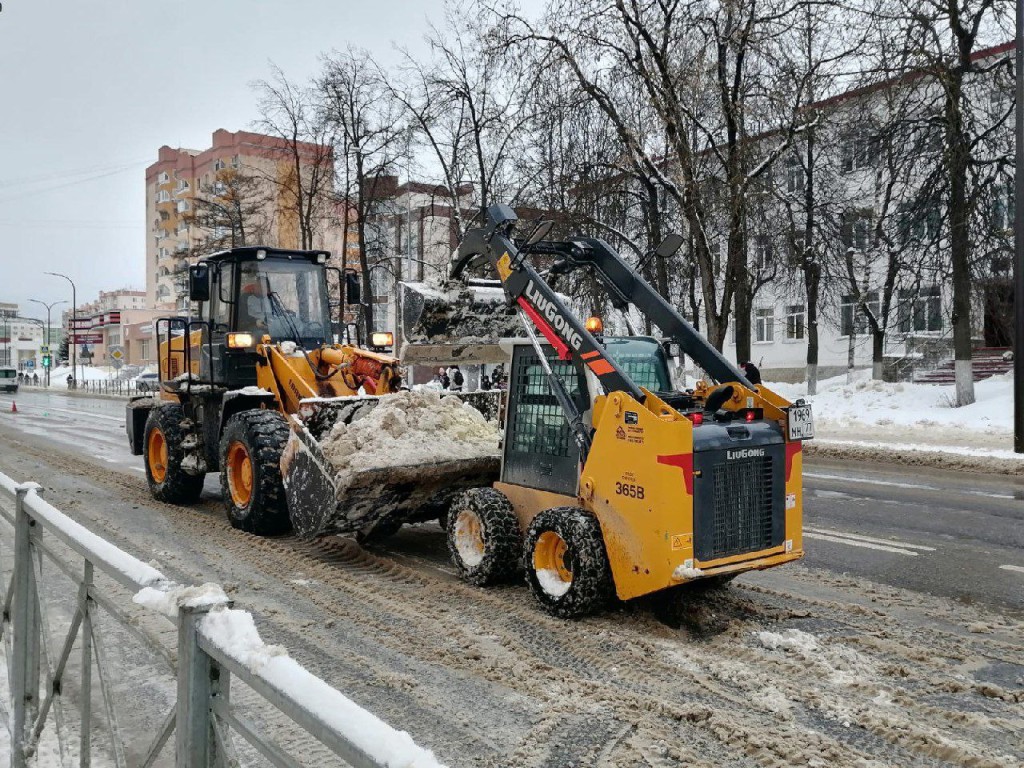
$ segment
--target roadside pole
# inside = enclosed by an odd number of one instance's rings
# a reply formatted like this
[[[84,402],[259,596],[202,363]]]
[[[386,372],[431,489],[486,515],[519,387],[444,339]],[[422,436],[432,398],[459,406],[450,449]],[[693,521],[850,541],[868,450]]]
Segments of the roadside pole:
[[[1024,52],[1024,0],[1016,0],[1015,57],[1015,169],[1014,264],[1014,316],[1014,449],[1016,453],[1024,453],[1024,142],[1021,135],[1024,129]]]

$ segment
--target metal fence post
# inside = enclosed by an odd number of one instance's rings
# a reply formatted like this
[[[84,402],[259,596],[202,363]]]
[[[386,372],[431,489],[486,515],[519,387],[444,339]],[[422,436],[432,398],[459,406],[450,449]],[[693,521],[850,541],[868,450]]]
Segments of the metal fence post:
[[[12,662],[11,685],[13,715],[12,740],[12,768],[23,768],[26,764],[25,747],[31,743],[30,729],[35,719],[39,704],[40,654],[40,626],[38,597],[32,557],[32,546],[39,536],[38,526],[25,509],[25,498],[29,492],[41,488],[36,483],[24,483],[16,487],[14,566],[12,620]]]
[[[221,700],[218,706],[226,706],[229,688],[229,672],[221,667],[198,646],[198,624],[210,609],[209,605],[197,608],[178,607],[178,663],[175,768],[204,768],[221,764],[215,733],[214,696]]]

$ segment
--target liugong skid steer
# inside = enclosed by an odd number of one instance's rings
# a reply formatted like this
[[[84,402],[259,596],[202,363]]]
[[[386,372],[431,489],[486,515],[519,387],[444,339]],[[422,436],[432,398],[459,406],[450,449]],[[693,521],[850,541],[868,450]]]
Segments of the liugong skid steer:
[[[801,440],[812,436],[810,407],[791,404],[763,386],[754,386],[602,240],[584,237],[565,242],[541,241],[542,230],[522,242],[512,239],[517,216],[505,205],[489,207],[485,227],[467,232],[453,262],[453,278],[488,264],[496,271],[508,303],[521,317],[529,339],[513,344],[500,481],[462,493],[447,514],[448,547],[461,578],[480,586],[504,579],[524,567],[530,590],[547,611],[573,618],[595,610],[613,595],[625,600],[700,579],[723,582],[747,570],[773,567],[802,557]],[[580,323],[528,260],[530,252],[554,257],[548,276],[588,268],[605,287],[617,307],[638,309],[718,383],[701,383],[689,392],[672,391],[665,348],[653,337],[603,338],[597,325]]]

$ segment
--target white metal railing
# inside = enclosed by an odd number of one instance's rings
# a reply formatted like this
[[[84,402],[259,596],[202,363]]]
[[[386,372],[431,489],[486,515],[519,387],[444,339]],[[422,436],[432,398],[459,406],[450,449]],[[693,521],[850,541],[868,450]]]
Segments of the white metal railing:
[[[155,653],[177,680],[177,698],[149,745],[139,766],[150,767],[175,733],[175,768],[241,766],[231,738],[235,733],[278,768],[296,768],[300,764],[231,704],[230,679],[234,676],[354,768],[433,768],[440,765],[430,752],[416,745],[407,733],[393,729],[312,674],[278,648],[263,644],[250,613],[235,609],[218,585],[179,586],[151,567],[72,520],[44,500],[36,483],[17,483],[0,472],[0,517],[13,527],[13,572],[4,593],[0,634],[7,651],[11,717],[12,768],[25,768],[34,753],[52,718],[63,765],[69,764],[71,751],[62,691],[75,642],[80,638],[78,766],[91,765],[93,725],[92,704],[93,667],[102,698],[113,762],[118,766],[127,766],[112,688],[109,655],[97,625],[99,607]],[[75,610],[56,660],[51,656],[49,622],[41,592],[44,556],[77,585]],[[166,617],[177,626],[177,648],[170,649],[124,610],[125,595],[102,590],[94,579],[102,573],[133,594],[132,601]],[[49,543],[51,538],[71,552],[61,552]],[[79,573],[70,561],[79,558],[84,562]],[[5,528],[0,538],[8,538],[12,532]]]

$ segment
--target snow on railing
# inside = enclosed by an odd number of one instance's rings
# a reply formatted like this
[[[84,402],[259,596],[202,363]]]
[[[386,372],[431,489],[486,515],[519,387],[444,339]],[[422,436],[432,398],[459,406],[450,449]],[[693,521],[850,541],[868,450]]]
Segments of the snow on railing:
[[[230,736],[237,733],[273,765],[292,768],[298,764],[259,728],[231,706],[228,681],[233,675],[354,768],[433,768],[441,766],[430,751],[418,746],[406,732],[396,730],[305,669],[282,648],[263,643],[250,613],[234,609],[219,585],[183,586],[67,517],[43,499],[36,483],[18,483],[0,472],[0,501],[14,500],[13,514],[0,504],[0,516],[13,526],[14,569],[9,589],[2,597],[6,609],[0,635],[10,626],[13,637],[10,654],[12,766],[22,768],[36,751],[52,708],[55,712],[55,731],[63,755],[67,744],[60,712],[61,685],[72,649],[81,629],[82,664],[79,747],[81,764],[88,764],[91,747],[91,688],[93,655],[106,712],[114,761],[118,766],[126,765],[108,673],[104,673],[106,653],[94,619],[97,604],[164,659],[177,677],[177,699],[139,765],[152,765],[175,730],[175,765],[179,768],[240,764]],[[43,572],[37,553],[44,554],[78,585],[77,608],[55,666],[47,650],[48,624],[40,594]],[[177,665],[163,643],[123,612],[114,596],[104,594],[92,579],[97,570],[132,592],[134,602],[166,617],[178,625]],[[67,556],[44,544],[44,531],[85,560],[83,573],[76,573]],[[40,688],[44,662],[47,680]]]

